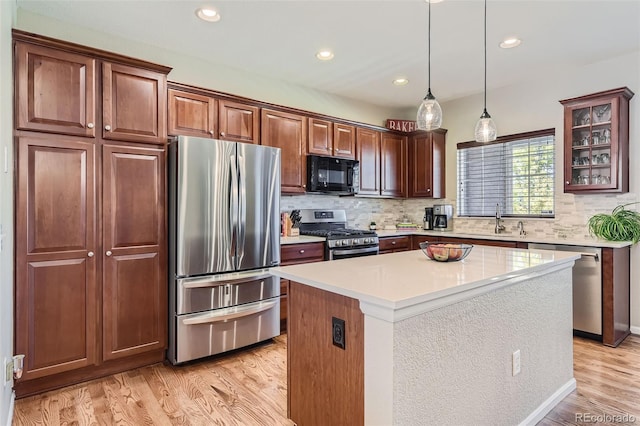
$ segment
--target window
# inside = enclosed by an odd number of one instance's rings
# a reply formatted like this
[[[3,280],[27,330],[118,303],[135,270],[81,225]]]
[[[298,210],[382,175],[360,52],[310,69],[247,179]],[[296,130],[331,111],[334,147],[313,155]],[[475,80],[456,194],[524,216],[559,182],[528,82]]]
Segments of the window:
[[[458,216],[494,217],[496,213],[496,205],[499,204],[503,216],[522,217],[554,217],[554,198],[555,128],[538,131],[501,137],[491,143],[464,142],[458,144],[457,159],[458,195]]]

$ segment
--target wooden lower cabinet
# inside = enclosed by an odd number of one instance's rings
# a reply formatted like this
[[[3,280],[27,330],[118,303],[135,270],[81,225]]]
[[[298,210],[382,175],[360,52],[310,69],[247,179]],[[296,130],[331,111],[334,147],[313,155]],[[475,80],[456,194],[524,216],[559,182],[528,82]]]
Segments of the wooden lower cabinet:
[[[461,238],[450,237],[443,233],[443,235],[412,235],[411,246],[414,250],[420,249],[419,243],[423,242],[444,243],[458,243],[478,245],[491,246],[510,248],[527,248],[527,243],[513,241],[495,240],[483,239]]]
[[[18,162],[16,189],[16,230],[15,353],[25,355],[23,376],[17,383],[92,365],[97,362],[96,327],[98,316],[98,296],[96,278],[96,251],[95,143],[72,137],[59,137],[53,140],[33,137],[22,137],[15,142]]]
[[[314,242],[310,243],[281,245],[281,266],[324,261],[324,242]],[[288,299],[289,280],[281,279],[281,296],[280,300],[281,306],[280,315],[281,331],[287,331],[287,325]]]
[[[108,360],[165,348],[167,329],[167,292],[165,238],[165,149],[130,146],[104,145],[103,152],[103,242],[105,252],[103,259],[103,359]]]
[[[15,354],[25,354],[24,374],[15,384],[16,395],[20,397],[163,360],[166,343],[167,302],[165,228],[165,148],[110,144],[102,146],[102,154],[98,155],[99,142],[75,137],[43,135],[17,137],[16,263]]]
[[[290,318],[287,341],[287,373],[288,417],[298,425],[364,425],[364,316],[360,309],[358,300],[325,291],[291,281],[289,289],[289,314]],[[344,320],[344,349],[333,344],[332,318]]]
[[[617,347],[630,333],[630,246],[621,248],[602,248],[602,310],[603,314],[602,341],[607,346]]]
[[[411,236],[399,236],[395,237],[379,237],[379,253],[382,254],[397,252],[406,251],[411,249]]]

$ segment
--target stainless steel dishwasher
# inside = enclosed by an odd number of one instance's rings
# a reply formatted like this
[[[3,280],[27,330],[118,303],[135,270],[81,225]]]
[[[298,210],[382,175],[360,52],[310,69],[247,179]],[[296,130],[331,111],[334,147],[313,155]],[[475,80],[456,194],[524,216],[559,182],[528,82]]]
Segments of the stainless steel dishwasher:
[[[564,251],[576,252],[581,254],[581,258],[576,261],[573,268],[573,329],[579,334],[598,339],[602,339],[602,276],[601,249],[592,247],[530,243],[529,249]]]

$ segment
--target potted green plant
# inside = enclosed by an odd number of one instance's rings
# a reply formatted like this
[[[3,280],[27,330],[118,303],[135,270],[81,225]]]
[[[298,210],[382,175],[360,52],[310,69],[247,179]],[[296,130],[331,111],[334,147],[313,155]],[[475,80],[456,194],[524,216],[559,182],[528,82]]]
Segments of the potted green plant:
[[[635,202],[616,206],[610,215],[602,213],[594,215],[588,220],[588,225],[590,234],[602,239],[610,241],[631,241],[635,244],[640,241],[640,213],[624,208],[630,205],[639,203]]]

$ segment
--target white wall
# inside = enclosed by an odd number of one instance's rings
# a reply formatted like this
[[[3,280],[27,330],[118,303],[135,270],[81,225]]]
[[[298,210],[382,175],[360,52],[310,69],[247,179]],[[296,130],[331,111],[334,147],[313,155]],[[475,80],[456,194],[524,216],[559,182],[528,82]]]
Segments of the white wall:
[[[524,221],[527,228],[547,233],[552,232],[558,237],[575,235],[580,236],[589,235],[586,223],[589,217],[596,213],[604,212],[608,213],[618,204],[640,201],[640,170],[636,167],[640,153],[640,52],[634,52],[617,58],[558,73],[551,78],[546,78],[488,92],[487,109],[496,122],[499,135],[504,135],[548,128],[556,128],[556,220],[538,220]],[[565,194],[563,187],[563,164],[564,158],[563,145],[563,106],[557,101],[624,86],[628,86],[636,95],[630,100],[630,191],[626,194],[601,194],[583,195]],[[457,186],[456,169],[456,143],[473,140],[474,125],[482,111],[482,96],[478,95],[443,104],[444,127],[449,129],[447,136],[446,181],[446,192],[448,199],[455,203]],[[640,333],[640,250],[633,246],[631,253],[631,323],[635,333]],[[455,229],[462,231],[489,228],[491,221],[476,219],[455,219]],[[515,221],[506,220],[507,229],[515,229]],[[640,203],[635,209],[640,211]]]
[[[71,26],[56,20],[29,12],[19,8],[16,28],[23,30],[109,51],[173,67],[168,80],[200,87],[207,88],[281,105],[293,107],[309,111],[376,125],[384,125],[385,119],[397,116],[397,110],[376,106],[353,100],[286,83],[286,82],[259,76],[240,70],[215,64],[215,57],[209,62],[146,44],[138,43],[115,36],[102,33],[88,28]]]
[[[9,359],[13,354],[13,162],[12,158],[13,146],[12,131],[13,123],[12,112],[13,100],[11,28],[15,13],[15,1],[0,1],[0,223],[2,227],[2,249],[0,253],[0,370],[0,425],[5,424],[11,416],[12,384],[4,385],[4,371],[5,359]],[[3,167],[7,160],[8,168],[6,172]],[[5,159],[5,148],[9,158]]]

